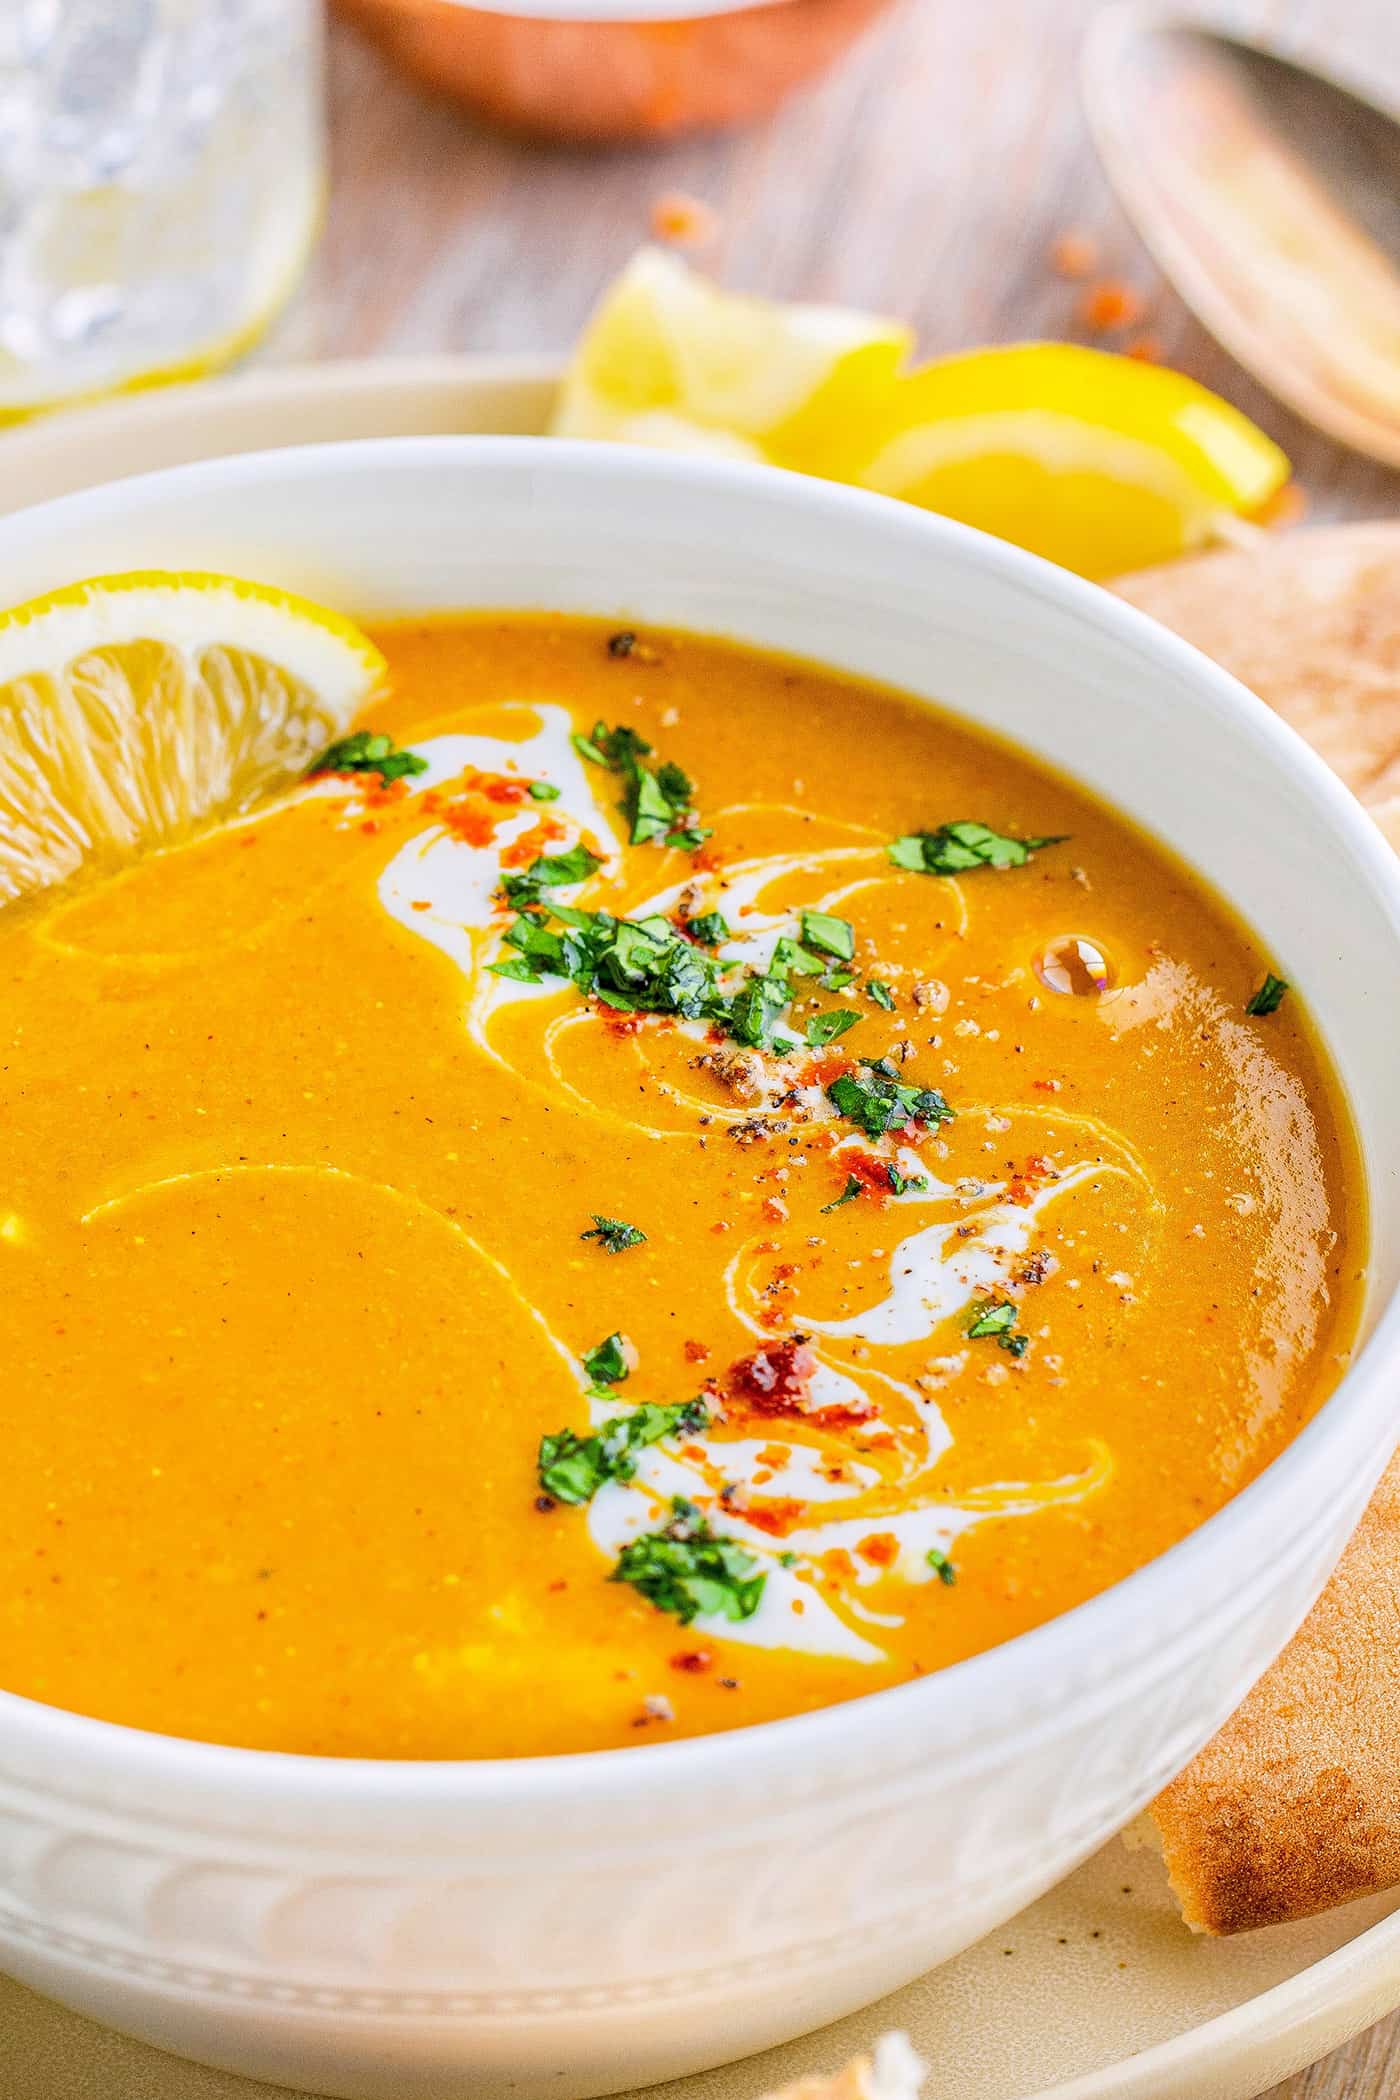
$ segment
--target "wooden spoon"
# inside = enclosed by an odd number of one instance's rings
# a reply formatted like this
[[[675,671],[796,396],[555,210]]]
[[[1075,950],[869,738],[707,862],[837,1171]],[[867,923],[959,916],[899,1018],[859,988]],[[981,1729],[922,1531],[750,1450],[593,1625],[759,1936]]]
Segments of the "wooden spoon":
[[[1098,16],[1085,44],[1082,77],[1087,116],[1108,174],[1148,248],[1206,327],[1257,378],[1311,423],[1363,453],[1400,466],[1400,120],[1339,84],[1259,47],[1177,18],[1158,0],[1123,0]]]

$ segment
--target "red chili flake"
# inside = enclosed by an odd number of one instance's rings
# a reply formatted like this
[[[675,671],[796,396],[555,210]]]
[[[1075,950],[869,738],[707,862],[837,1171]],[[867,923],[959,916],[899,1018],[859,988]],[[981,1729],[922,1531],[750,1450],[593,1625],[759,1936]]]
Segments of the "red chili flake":
[[[853,1057],[834,1051],[829,1051],[816,1058],[812,1067],[812,1076],[825,1086],[838,1077],[853,1073],[857,1070],[857,1063]]]
[[[259,843],[259,838],[252,832],[246,834],[240,839],[239,843],[242,848],[249,848],[254,846]]]
[[[796,1498],[784,1497],[745,1502],[741,1509],[745,1520],[763,1532],[776,1537],[786,1536],[806,1516],[808,1504]]]
[[[493,842],[499,820],[491,810],[465,799],[444,806],[441,812],[441,821],[450,835],[461,843],[477,848],[484,848]]]
[[[762,1215],[771,1222],[785,1222],[790,1214],[786,1203],[776,1197],[766,1197],[761,1204]]]
[[[874,1566],[889,1567],[897,1558],[900,1550],[898,1537],[889,1531],[870,1535],[858,1543],[856,1550],[863,1559]]]
[[[531,783],[520,778],[496,775],[498,776],[480,776],[479,786],[474,782],[477,790],[489,800],[503,805],[518,805],[528,797]]]
[[[1137,361],[1158,364],[1163,361],[1165,353],[1163,343],[1158,336],[1149,333],[1145,333],[1135,337],[1124,346],[1124,354]]]
[[[642,1031],[645,1017],[637,1013],[624,1013],[601,1002],[596,1002],[592,1009],[596,1017],[601,1020],[612,1035],[623,1039],[634,1037]]]
[[[356,781],[369,783],[362,788],[362,800],[368,808],[379,808],[402,801],[409,795],[408,781],[403,777],[387,782],[377,775],[350,774],[349,778]]]
[[[794,1335],[779,1343],[771,1344],[734,1363],[728,1371],[726,1389],[729,1397],[761,1416],[801,1416],[825,1428],[849,1427],[867,1420],[872,1408],[838,1406],[812,1408],[810,1387],[817,1368],[817,1357],[804,1336]],[[784,1316],[781,1308],[774,1306],[758,1315],[766,1325],[779,1323]]]
[[[547,847],[565,836],[566,828],[558,819],[545,818],[507,846],[501,856],[502,867],[526,866],[546,851]]]
[[[1032,1080],[1032,1086],[1037,1090],[1055,1093],[1061,1091],[1061,1082],[1057,1079],[1039,1079]]]
[[[686,1361],[693,1363],[701,1363],[707,1361],[711,1353],[709,1346],[698,1340],[688,1339],[683,1342],[683,1351]]]
[[[432,909],[432,905],[431,900],[414,900],[411,905],[411,909],[417,912],[425,912]]]
[[[1051,1162],[1042,1155],[1035,1154],[1028,1157],[1023,1167],[1007,1185],[1007,1200],[1019,1204],[1026,1204],[1034,1199],[1039,1183],[1054,1176],[1055,1171]]]
[[[882,1200],[888,1197],[891,1191],[889,1162],[875,1155],[855,1152],[841,1154],[841,1162],[847,1166],[848,1173],[858,1180],[876,1198]]]
[[[692,1674],[700,1674],[711,1669],[714,1659],[710,1651],[701,1649],[692,1651],[682,1651],[670,1657],[670,1667],[680,1672]]]

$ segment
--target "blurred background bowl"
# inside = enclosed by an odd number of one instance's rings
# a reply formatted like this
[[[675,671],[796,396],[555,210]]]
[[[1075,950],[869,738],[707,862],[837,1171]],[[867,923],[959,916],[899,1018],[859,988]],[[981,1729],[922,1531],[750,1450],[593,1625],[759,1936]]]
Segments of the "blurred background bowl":
[[[792,90],[828,67],[892,0],[774,0],[741,6],[719,0],[586,0],[587,13],[560,0],[536,10],[525,0],[510,14],[459,4],[459,0],[335,0],[341,11],[407,72],[495,125],[531,136],[571,142],[624,143],[737,126],[764,116]]]

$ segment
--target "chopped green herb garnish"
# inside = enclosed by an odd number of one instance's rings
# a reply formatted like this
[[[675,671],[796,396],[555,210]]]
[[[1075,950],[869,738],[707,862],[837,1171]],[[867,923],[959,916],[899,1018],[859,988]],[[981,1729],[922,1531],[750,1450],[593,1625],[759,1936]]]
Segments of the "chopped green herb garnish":
[[[718,946],[731,938],[731,931],[722,915],[716,911],[689,919],[685,923],[685,930],[692,940],[709,947]]]
[[[625,1545],[609,1580],[628,1583],[659,1610],[672,1613],[685,1625],[701,1614],[723,1617],[734,1622],[746,1620],[758,1609],[767,1576],[751,1572],[758,1566],[757,1558],[736,1542],[716,1536],[694,1504],[678,1496],[672,1500],[672,1518],[663,1530],[642,1535]]]
[[[865,994],[885,1011],[893,1011],[895,1004],[892,988],[884,981],[871,979],[867,981],[864,987]]]
[[[793,978],[822,976],[823,959],[791,936],[779,940],[765,972],[722,961],[682,935],[669,920],[657,914],[636,921],[559,905],[541,894],[542,887],[563,879],[557,871],[565,855],[534,864],[525,875],[508,879],[508,894],[525,908],[503,935],[527,969],[502,962],[491,967],[517,980],[536,982],[547,976],[568,978],[585,994],[619,1011],[663,1014],[705,1020],[742,1045],[785,1054],[798,1045],[774,1032],[793,1000]],[[728,928],[717,913],[689,923],[709,940],[728,936]],[[580,879],[585,869],[577,862],[568,869],[568,879]],[[854,1015],[835,1031],[853,1025]],[[817,1017],[823,1029],[829,1017]]]
[[[1245,1006],[1245,1013],[1252,1016],[1268,1016],[1277,1010],[1290,986],[1288,981],[1268,971],[1261,985]]]
[[[386,784],[428,770],[428,760],[412,750],[400,750],[388,733],[359,730],[333,743],[310,768],[311,775],[327,772],[377,772]]]
[[[855,980],[856,974],[852,969],[827,969],[820,979],[821,988],[831,991],[839,991],[847,989]]]
[[[529,783],[528,791],[531,798],[538,802],[552,802],[559,799],[561,791],[556,785],[544,780],[534,780]]]
[[[516,956],[488,966],[491,973],[512,981],[532,984],[538,982],[537,972],[523,956]]]
[[[711,833],[694,822],[693,784],[681,768],[668,760],[651,769],[644,762],[653,748],[631,728],[621,724],[610,730],[600,719],[588,737],[576,734],[572,741],[583,758],[622,775],[625,783],[622,809],[628,823],[630,843],[635,845],[659,840],[667,845],[694,851]]]
[[[927,1563],[934,1571],[942,1583],[951,1587],[956,1584],[956,1571],[953,1563],[943,1551],[935,1547],[928,1549],[926,1556]]]
[[[804,910],[801,914],[801,934],[803,943],[809,948],[848,962],[854,958],[854,930],[849,921],[822,912]]]
[[[603,1251],[614,1255],[644,1242],[647,1236],[641,1229],[625,1221],[608,1218],[599,1214],[593,1214],[594,1227],[579,1234],[583,1241],[598,1241]]]
[[[858,1178],[848,1174],[842,1193],[831,1202],[821,1207],[821,1214],[828,1214],[859,1197],[862,1192],[862,1184]]]
[[[921,1121],[934,1126],[953,1119],[954,1113],[943,1095],[935,1089],[909,1087],[900,1081],[896,1067],[886,1058],[862,1060],[863,1071],[841,1075],[826,1087],[827,1096],[842,1115],[857,1124],[872,1140],[912,1121]]]
[[[652,746],[634,730],[623,724],[609,730],[605,722],[598,720],[590,735],[574,734],[571,740],[578,754],[590,762],[621,772],[652,753]]]
[[[538,1456],[538,1475],[541,1488],[556,1500],[575,1505],[586,1503],[606,1481],[628,1482],[636,1473],[636,1452],[671,1435],[698,1433],[708,1425],[709,1411],[703,1400],[664,1406],[646,1404],[629,1414],[618,1416],[588,1437],[581,1438],[568,1428],[541,1438]]]
[[[611,1385],[625,1381],[629,1374],[629,1367],[624,1339],[620,1332],[614,1331],[583,1358],[583,1369],[594,1384]]]
[[[855,1010],[838,1008],[813,1016],[806,1021],[805,1028],[806,1041],[809,1047],[820,1048],[833,1041],[860,1021],[861,1015]]]
[[[905,1175],[894,1162],[888,1162],[887,1173],[891,1192],[895,1195],[927,1191],[929,1185],[928,1175],[919,1174],[911,1176]]]
[[[1018,1358],[1026,1353],[1030,1340],[1029,1336],[1015,1331],[1019,1315],[1018,1307],[1010,1301],[985,1301],[966,1329],[969,1339],[991,1338],[1008,1353]]]
[[[603,865],[602,859],[581,843],[563,853],[537,857],[524,873],[507,873],[503,878],[501,888],[508,902],[518,908],[537,903],[546,889],[577,884],[587,879]]]
[[[942,875],[959,874],[984,866],[1002,869],[1024,866],[1034,852],[1065,840],[1066,834],[1023,839],[1001,835],[978,821],[961,821],[943,825],[936,830],[905,835],[887,846],[888,858],[899,868]]]

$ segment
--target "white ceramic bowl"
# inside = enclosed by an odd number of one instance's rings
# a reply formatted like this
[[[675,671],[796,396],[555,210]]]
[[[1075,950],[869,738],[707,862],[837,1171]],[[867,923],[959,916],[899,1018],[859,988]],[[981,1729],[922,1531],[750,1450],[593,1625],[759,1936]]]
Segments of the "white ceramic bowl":
[[[806,479],[619,450],[514,439],[410,439],[249,456],[127,481],[0,521],[0,602],[96,572],[149,565],[220,568],[293,586],[356,612],[474,606],[559,607],[722,632],[936,696],[1076,775],[1174,847],[1233,899],[1322,1022],[1354,1104],[1371,1181],[1376,1242],[1364,1352],[1320,1416],[1258,1481],[1188,1540],[1118,1587],[1030,1635],[920,1682],[805,1717],[694,1741],[575,1757],[469,1764],[336,1762],[227,1750],[138,1733],[0,1696],[0,1960],[14,1975],[86,2012],[174,2050],[294,2087],[381,2100],[598,2094],[727,2060],[837,2017],[953,1953],[1021,1907],[1127,1820],[1210,1735],[1291,1632],[1324,1580],[1394,1440],[1400,1273],[1400,868],[1356,806],[1302,742],[1217,668],[1100,590],[992,540],[893,503]]]

